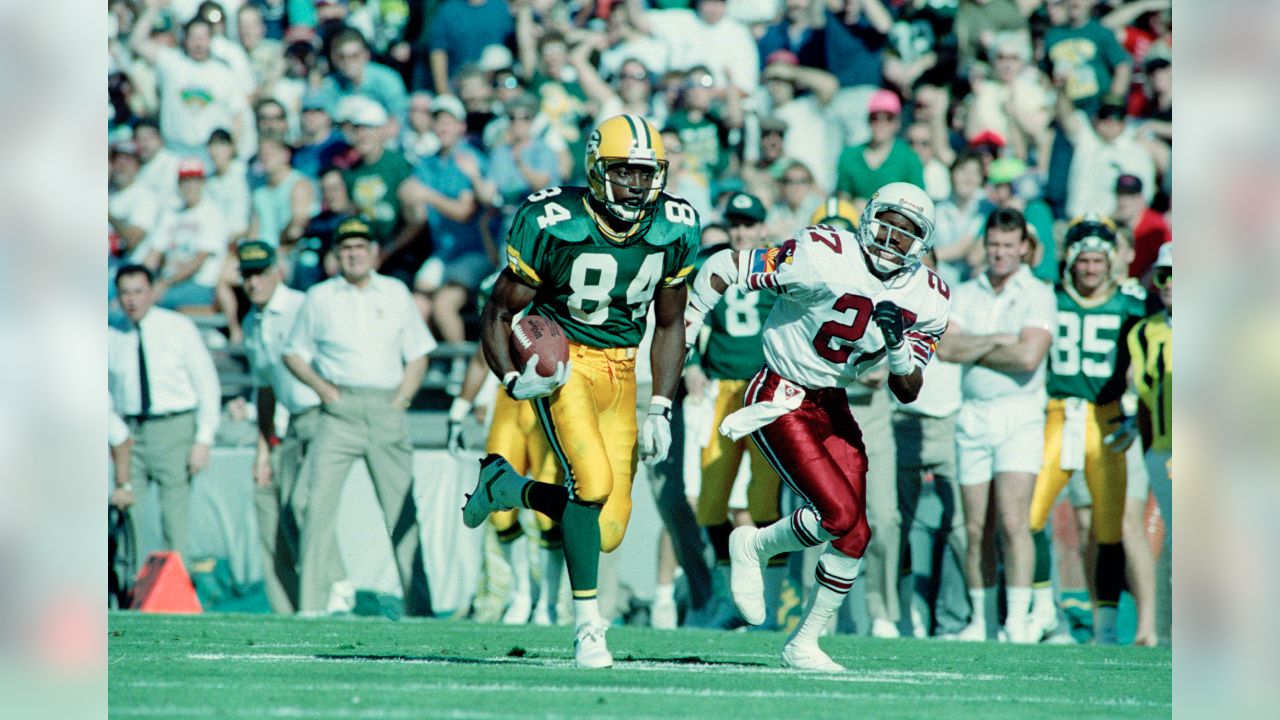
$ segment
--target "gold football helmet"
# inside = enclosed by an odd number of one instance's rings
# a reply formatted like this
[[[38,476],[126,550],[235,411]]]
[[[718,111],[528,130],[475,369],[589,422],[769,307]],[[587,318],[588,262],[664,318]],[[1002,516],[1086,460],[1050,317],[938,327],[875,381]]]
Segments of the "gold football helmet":
[[[857,230],[859,220],[857,211],[851,203],[837,196],[829,196],[815,210],[810,219],[810,225],[826,224],[850,232]]]
[[[615,217],[626,222],[638,222],[656,205],[666,182],[667,159],[660,133],[649,121],[637,115],[627,114],[612,117],[600,124],[592,133],[587,143],[585,160],[589,187],[593,197]],[[618,165],[636,165],[652,168],[651,173],[624,173],[625,177],[610,177],[609,170]],[[619,197],[617,191],[620,187],[639,192],[639,197]]]

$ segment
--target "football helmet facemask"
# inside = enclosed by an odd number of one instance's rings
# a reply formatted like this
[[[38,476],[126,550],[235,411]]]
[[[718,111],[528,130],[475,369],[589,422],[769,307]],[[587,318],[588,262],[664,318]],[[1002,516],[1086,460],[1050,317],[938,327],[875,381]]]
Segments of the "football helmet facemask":
[[[895,182],[883,186],[873,194],[866,204],[858,224],[857,236],[872,266],[880,273],[890,274],[915,266],[932,246],[933,240],[935,209],[933,202],[924,191],[911,183]],[[881,220],[882,213],[897,212],[916,226],[914,233]],[[906,251],[899,251],[892,241],[896,235],[909,237],[910,243]]]
[[[606,208],[611,215],[625,222],[638,222],[655,207],[665,186],[667,166],[665,149],[660,134],[652,124],[638,115],[628,114],[612,117],[600,124],[592,133],[587,143],[585,160],[589,187],[593,197]],[[615,166],[627,164],[645,166],[653,169],[651,178],[647,183],[623,184],[609,177],[609,170]],[[620,199],[614,190],[623,186],[641,194],[638,198]]]
[[[1065,270],[1068,275],[1080,254],[1086,252],[1098,252],[1106,254],[1111,269],[1115,267],[1117,250],[1116,226],[1110,218],[1089,212],[1072,220],[1065,234]]]

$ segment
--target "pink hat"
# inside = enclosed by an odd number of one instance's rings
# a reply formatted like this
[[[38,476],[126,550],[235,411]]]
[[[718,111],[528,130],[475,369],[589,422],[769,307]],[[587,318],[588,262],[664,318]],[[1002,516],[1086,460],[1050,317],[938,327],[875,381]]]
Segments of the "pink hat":
[[[883,113],[888,113],[894,115],[900,115],[902,108],[901,102],[897,94],[890,90],[884,89],[879,89],[871,97],[868,106],[868,114]]]

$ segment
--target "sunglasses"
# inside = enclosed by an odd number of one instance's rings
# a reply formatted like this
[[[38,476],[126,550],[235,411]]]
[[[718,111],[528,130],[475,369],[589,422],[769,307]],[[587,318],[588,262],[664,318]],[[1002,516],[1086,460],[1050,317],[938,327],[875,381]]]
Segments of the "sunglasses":
[[[1172,279],[1172,268],[1157,268],[1153,276],[1153,283],[1157,289],[1162,289],[1168,286]]]
[[[896,121],[898,117],[891,113],[874,113],[869,116],[869,121],[874,123],[877,122],[888,123]]]

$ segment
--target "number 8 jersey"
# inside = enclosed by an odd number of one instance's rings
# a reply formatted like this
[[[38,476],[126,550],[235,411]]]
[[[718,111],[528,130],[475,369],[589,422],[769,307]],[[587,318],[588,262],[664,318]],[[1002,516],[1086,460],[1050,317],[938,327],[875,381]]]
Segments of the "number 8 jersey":
[[[750,289],[770,289],[780,294],[766,322],[763,337],[766,364],[776,373],[806,388],[845,387],[886,359],[884,335],[870,317],[876,304],[886,299],[896,304],[904,313],[906,334],[917,365],[922,368],[932,359],[938,340],[947,327],[951,290],[935,273],[919,264],[899,272],[886,281],[873,274],[855,235],[821,224],[804,228],[780,247],[753,251],[745,282]]]
[[[517,212],[507,239],[507,266],[519,279],[538,290],[529,312],[556,320],[572,342],[597,348],[636,347],[644,336],[646,314],[657,288],[680,286],[692,271],[701,233],[697,213],[688,203],[663,193],[648,224],[640,223],[630,236],[615,240],[603,234],[587,201],[589,190],[579,187],[557,187],[531,194]]]

